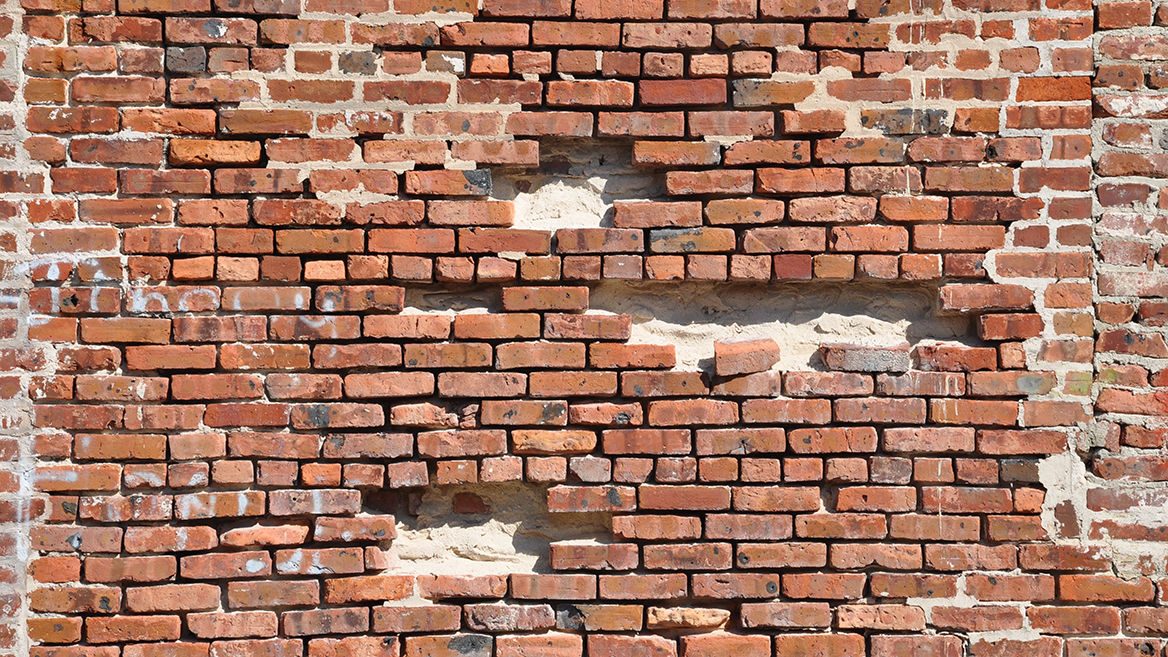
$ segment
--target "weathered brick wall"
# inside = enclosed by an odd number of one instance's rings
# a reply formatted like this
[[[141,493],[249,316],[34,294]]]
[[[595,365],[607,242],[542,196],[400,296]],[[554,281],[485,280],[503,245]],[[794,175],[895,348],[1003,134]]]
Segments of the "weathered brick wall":
[[[758,656],[1160,655],[1168,628],[1166,440],[1165,243],[1165,45],[1151,3],[1065,0],[639,0],[61,0],[9,0],[0,14],[2,270],[0,376],[0,654],[43,657]],[[738,341],[731,326],[697,350],[713,357],[690,365],[671,343],[633,344],[634,317],[590,305],[594,298],[700,289],[729,300],[789,293],[814,299],[865,291],[931,300],[929,314],[968,319],[967,335],[830,343],[797,369],[778,364],[791,336]],[[526,192],[534,179],[566,178],[569,164],[544,154],[563,145],[623,152],[661,191],[620,197],[585,223],[540,224],[493,182]],[[525,495],[538,497],[541,547],[513,573],[506,562],[403,559],[394,540],[436,503],[438,525],[484,526]],[[588,541],[564,527],[603,527]]]
[[[1096,164],[1100,213],[1095,222],[1099,257],[1098,294],[1099,327],[1095,352],[1099,385],[1096,408],[1107,453],[1092,460],[1092,470],[1101,480],[1087,494],[1088,509],[1108,514],[1090,523],[1089,536],[1148,541],[1162,541],[1162,527],[1140,519],[1150,508],[1163,508],[1162,489],[1148,483],[1168,480],[1162,449],[1168,434],[1162,425],[1168,399],[1161,388],[1168,383],[1162,363],[1168,354],[1163,335],[1168,257],[1163,216],[1156,215],[1168,206],[1168,196],[1161,196],[1157,179],[1166,176],[1164,112],[1166,97],[1157,91],[1164,86],[1162,28],[1151,28],[1153,7],[1133,3],[1101,4],[1097,21],[1101,31],[1097,53],[1096,99],[1099,110]],[[1163,9],[1156,22],[1163,23]]]

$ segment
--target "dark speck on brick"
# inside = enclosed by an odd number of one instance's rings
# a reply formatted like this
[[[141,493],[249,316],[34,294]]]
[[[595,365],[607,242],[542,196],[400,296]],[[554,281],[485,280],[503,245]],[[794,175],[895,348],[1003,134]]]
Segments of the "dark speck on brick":
[[[307,416],[312,425],[319,428],[328,427],[330,422],[330,414],[328,405],[322,404],[315,404],[307,407]]]
[[[478,654],[489,650],[490,637],[480,635],[463,635],[450,638],[448,645],[450,649],[463,655],[469,655]]]

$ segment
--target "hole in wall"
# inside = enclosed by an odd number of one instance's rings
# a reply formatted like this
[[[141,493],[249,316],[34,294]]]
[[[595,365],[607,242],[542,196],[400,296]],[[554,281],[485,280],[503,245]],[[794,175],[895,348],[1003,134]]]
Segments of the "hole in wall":
[[[515,228],[548,230],[608,226],[612,226],[612,206],[614,201],[666,198],[663,173],[634,165],[632,161],[632,142],[625,140],[540,139],[540,167],[532,169],[495,171],[493,182],[493,198],[513,201],[515,208]]]
[[[817,367],[815,353],[822,344],[832,342],[885,345],[926,340],[957,341],[972,339],[970,317],[936,314],[937,289],[933,286],[877,284],[784,284],[752,285],[732,283],[626,283],[604,282],[591,291],[590,303],[593,310],[633,315],[632,343],[673,344],[677,349],[678,369],[712,369],[713,342],[722,339],[772,337],[779,343],[782,357],[774,370],[803,370]]]
[[[707,283],[690,281],[636,282],[609,280],[590,284],[590,313],[632,315],[632,344],[673,344],[676,348],[678,370],[712,370],[713,342],[724,339],[772,337],[780,344],[782,357],[775,370],[804,370],[818,367],[815,351],[824,343],[839,342],[874,345],[911,344],[929,340],[978,344],[971,316],[937,313],[937,286],[900,283],[795,283],[785,284]],[[407,289],[405,313],[459,313],[502,312],[499,288],[495,286],[457,289],[434,286]]]
[[[611,516],[603,513],[549,513],[547,506],[547,485],[520,482],[455,486],[429,486],[411,491],[412,498],[396,513],[398,536],[390,544],[397,561],[392,571],[413,574],[445,574],[474,575],[551,572],[549,553],[551,543],[562,541],[611,542]]]

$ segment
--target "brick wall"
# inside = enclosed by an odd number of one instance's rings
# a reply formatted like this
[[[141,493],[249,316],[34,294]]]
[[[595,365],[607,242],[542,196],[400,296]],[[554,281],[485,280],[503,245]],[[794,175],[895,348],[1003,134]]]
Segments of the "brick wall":
[[[1168,630],[1168,480],[1164,322],[1168,94],[1168,49],[1152,3],[1066,0],[685,0],[119,0],[8,0],[2,11],[0,339],[0,654],[41,657],[810,656],[1161,655]],[[696,289],[764,295],[925,291],[935,314],[969,322],[960,339],[825,343],[805,366],[779,369],[784,335],[739,341],[727,327],[700,368],[679,363],[676,345],[632,343],[634,317],[589,305],[593,291],[635,281],[644,295]],[[507,486],[533,490],[553,519],[604,526],[600,541],[563,540],[550,530],[537,564],[520,572],[404,568],[393,542],[428,493],[449,490],[448,522],[488,525]],[[552,143],[619,150],[661,186],[651,198],[619,198],[589,222],[540,229],[492,183],[501,176],[561,176],[564,163],[539,157]],[[427,293],[454,300],[444,312],[418,303]]]

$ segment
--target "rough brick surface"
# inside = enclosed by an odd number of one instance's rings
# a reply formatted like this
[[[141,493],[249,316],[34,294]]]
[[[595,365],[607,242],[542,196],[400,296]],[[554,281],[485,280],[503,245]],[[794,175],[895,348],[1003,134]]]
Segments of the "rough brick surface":
[[[1160,655],[1168,628],[1164,505],[1168,499],[1168,139],[1168,4],[1055,0],[718,0],[341,0],[9,0],[0,7],[0,397],[0,657],[713,656]],[[605,312],[610,289],[658,292],[709,312],[739,292],[841,299],[912,293],[953,329],[941,339],[822,341],[796,369],[782,331],[715,323],[701,361],[668,344],[640,343],[646,317]],[[523,536],[543,558],[528,568],[475,551],[485,570],[413,562],[420,548],[398,549],[423,508],[441,499],[444,525],[483,527],[502,514],[488,490],[534,490],[548,525]],[[564,177],[564,146],[615,149],[655,185],[612,185],[592,223],[536,224],[520,199],[531,179]],[[555,535],[586,525],[590,542]]]

